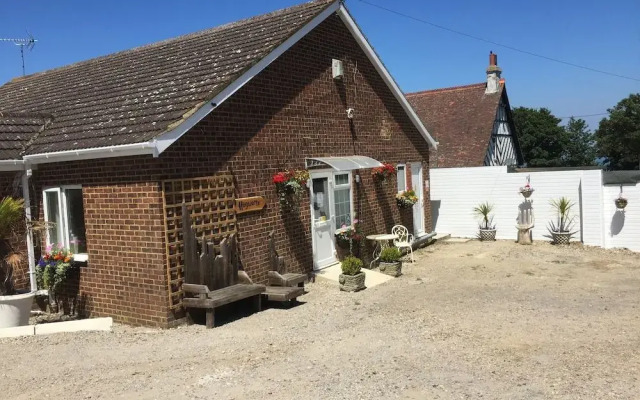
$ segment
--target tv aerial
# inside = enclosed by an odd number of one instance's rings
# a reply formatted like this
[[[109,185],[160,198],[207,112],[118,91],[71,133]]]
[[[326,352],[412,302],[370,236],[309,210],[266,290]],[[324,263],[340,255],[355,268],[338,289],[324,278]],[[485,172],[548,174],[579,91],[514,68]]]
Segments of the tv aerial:
[[[25,75],[25,71],[24,52],[25,46],[29,50],[33,49],[37,40],[27,31],[28,38],[17,39],[7,38],[0,38],[0,42],[7,42],[12,43],[20,47],[21,58],[22,62],[22,68],[23,76]]]

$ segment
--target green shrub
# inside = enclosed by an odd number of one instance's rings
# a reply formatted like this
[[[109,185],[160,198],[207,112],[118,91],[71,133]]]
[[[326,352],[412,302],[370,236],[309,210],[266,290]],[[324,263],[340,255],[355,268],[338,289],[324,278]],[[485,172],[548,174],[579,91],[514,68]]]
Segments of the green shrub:
[[[341,262],[342,273],[345,275],[357,275],[361,270],[363,266],[363,261],[358,258],[354,256],[348,256]]]
[[[380,255],[380,261],[388,263],[391,263],[396,262],[401,258],[402,254],[401,252],[398,248],[394,247],[390,247],[383,249]]]

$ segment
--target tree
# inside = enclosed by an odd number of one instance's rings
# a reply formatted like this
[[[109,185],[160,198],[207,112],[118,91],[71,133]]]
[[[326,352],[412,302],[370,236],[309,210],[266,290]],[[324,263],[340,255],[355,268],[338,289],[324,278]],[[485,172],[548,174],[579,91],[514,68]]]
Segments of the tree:
[[[640,169],[640,93],[632,94],[618,103],[614,108],[608,109],[609,117],[601,120],[596,135],[598,151],[599,156],[606,157],[609,167],[616,170],[625,169]]]
[[[582,119],[571,117],[565,128],[569,140],[564,150],[564,165],[573,167],[586,166],[592,166],[596,164],[596,156],[595,137],[594,133],[589,130],[586,121]]]
[[[563,156],[569,142],[567,131],[558,124],[562,121],[553,115],[548,109],[544,108],[537,109],[522,107],[516,107],[512,113],[519,141],[525,162],[531,167],[559,167],[564,165],[564,161]]]

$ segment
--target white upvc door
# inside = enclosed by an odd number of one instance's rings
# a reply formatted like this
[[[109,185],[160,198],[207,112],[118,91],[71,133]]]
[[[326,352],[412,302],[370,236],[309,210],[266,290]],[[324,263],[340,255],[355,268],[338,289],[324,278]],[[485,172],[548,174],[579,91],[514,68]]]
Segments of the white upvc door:
[[[424,222],[425,218],[424,205],[423,174],[421,162],[415,162],[411,163],[410,162],[412,179],[412,187],[419,199],[413,207],[413,214],[414,236],[417,238],[425,234],[425,226]]]
[[[323,172],[312,172],[310,177],[311,185],[311,218],[313,251],[314,269],[321,269],[329,266],[337,262],[335,246],[335,230],[343,225],[350,225],[352,221],[352,201],[351,174],[346,172],[321,171]]]

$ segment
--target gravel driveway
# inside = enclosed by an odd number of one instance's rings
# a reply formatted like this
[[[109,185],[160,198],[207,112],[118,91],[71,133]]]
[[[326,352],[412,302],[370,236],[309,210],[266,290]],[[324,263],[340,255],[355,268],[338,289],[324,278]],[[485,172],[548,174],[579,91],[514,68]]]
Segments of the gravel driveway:
[[[576,245],[563,248],[541,243],[523,247],[505,240],[487,244],[474,241],[466,243],[438,243],[416,252],[417,264],[405,264],[405,275],[389,283],[352,294],[339,292],[336,284],[319,281],[308,286],[310,292],[302,298],[303,304],[289,310],[272,308],[209,330],[199,325],[162,330],[116,326],[112,333],[63,334],[0,340],[0,398],[15,399],[57,398],[74,399],[156,398],[233,399],[497,399],[577,399],[640,398],[640,255],[625,251],[608,251]]]

